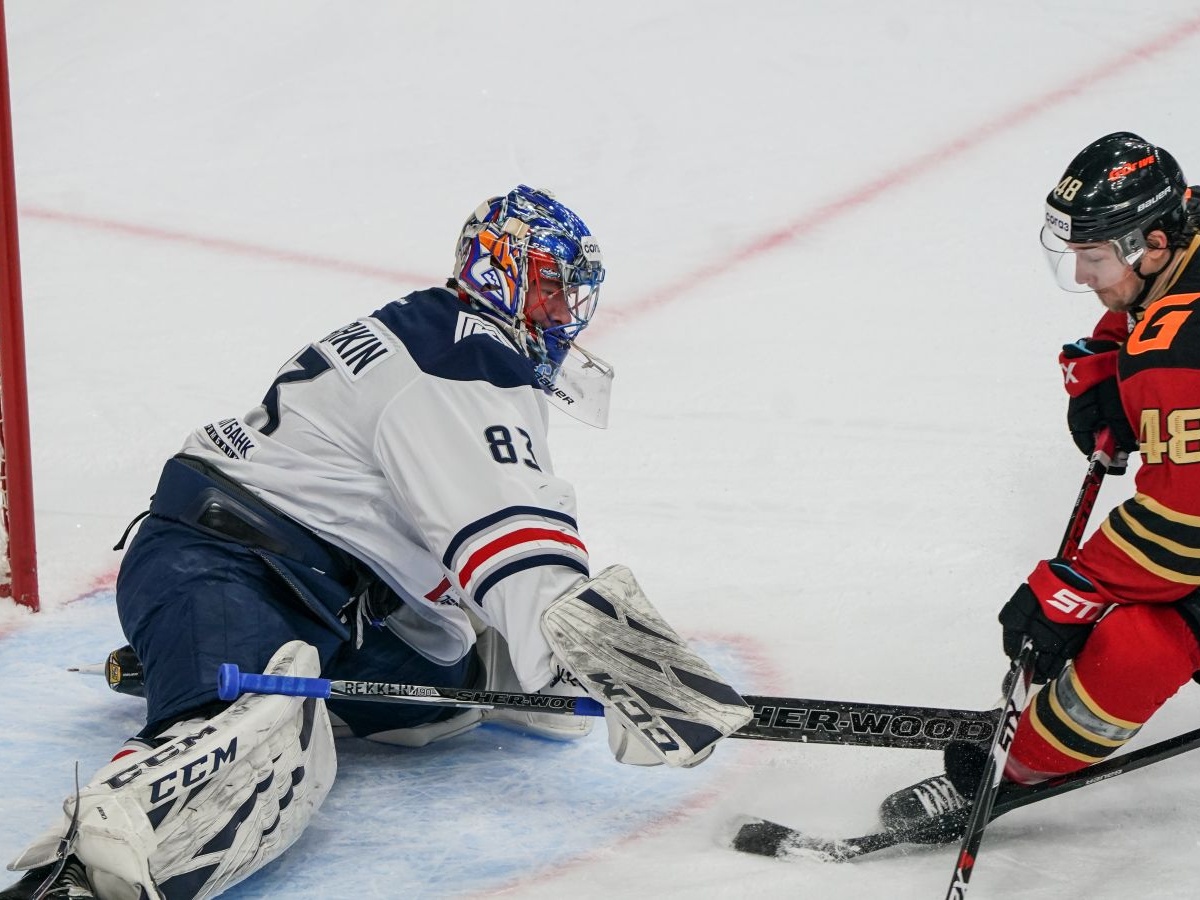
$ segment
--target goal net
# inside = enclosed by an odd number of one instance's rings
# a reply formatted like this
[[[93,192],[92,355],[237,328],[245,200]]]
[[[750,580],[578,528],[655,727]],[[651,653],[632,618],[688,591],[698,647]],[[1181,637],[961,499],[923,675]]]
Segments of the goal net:
[[[7,44],[2,2],[0,2],[0,596],[12,597],[18,603],[37,609],[38,600],[28,413],[25,371],[24,328],[21,300],[19,254],[13,158],[13,140],[8,71]]]

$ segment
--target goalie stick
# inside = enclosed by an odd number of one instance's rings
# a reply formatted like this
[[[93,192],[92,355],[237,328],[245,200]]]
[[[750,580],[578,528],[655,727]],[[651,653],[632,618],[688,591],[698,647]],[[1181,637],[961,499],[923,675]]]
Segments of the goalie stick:
[[[986,742],[993,738],[1000,710],[978,711],[925,707],[743,695],[756,717],[729,737],[744,739],[918,749],[939,749],[951,740]],[[241,672],[235,664],[225,664],[219,668],[218,696],[231,701],[244,692],[270,693],[382,702],[414,703],[457,707],[506,708],[570,715],[603,716],[603,705],[591,699],[475,689],[262,675]]]
[[[408,684],[326,679],[322,678],[244,673],[233,663],[220,665],[218,672],[218,695],[221,700],[234,701],[243,693],[259,693],[369,701],[471,708],[519,708],[525,710],[570,715],[603,716],[603,707],[599,702],[587,697],[570,697],[464,688],[445,688]]]
[[[730,737],[775,741],[912,749],[940,750],[952,740],[988,743],[994,736],[1000,713],[998,709],[981,711],[855,702],[747,695],[742,696],[753,708],[754,718]]]
[[[808,835],[801,830],[758,818],[743,817],[731,842],[733,850],[786,860],[803,859],[831,862],[844,862],[891,847],[907,843],[947,843],[956,839],[965,831],[967,810],[960,810],[940,816],[920,825],[901,829],[884,829],[851,838],[831,839]],[[1200,728],[1035,785],[1002,784],[989,815],[989,822],[1010,811],[1119,776],[1171,758],[1200,747]]]
[[[729,736],[741,739],[886,748],[940,750],[952,740],[988,743],[993,738],[1000,710],[974,710],[745,694],[743,698],[753,709],[753,720]],[[499,700],[495,692],[483,692],[464,689],[358,682],[364,688],[354,694],[362,699],[380,699],[403,702],[404,697],[449,697],[457,707],[476,703],[493,709],[498,704],[527,710],[546,701],[538,695],[507,692]],[[109,687],[116,692],[143,697],[143,671],[131,647],[126,645],[111,652],[106,663],[74,666],[69,671],[106,676]],[[433,699],[414,699],[410,702],[437,704]],[[581,714],[572,708],[562,708],[558,712]]]

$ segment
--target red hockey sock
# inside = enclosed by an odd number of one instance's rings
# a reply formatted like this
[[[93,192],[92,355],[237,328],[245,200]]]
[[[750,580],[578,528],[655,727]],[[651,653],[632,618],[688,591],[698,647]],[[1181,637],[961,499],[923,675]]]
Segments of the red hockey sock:
[[[1125,744],[1168,699],[1200,669],[1200,644],[1180,614],[1170,605],[1138,604],[1118,607],[1098,623],[1080,654],[1061,674],[1038,693],[1021,718],[1005,773],[1010,780],[1028,784],[1077,770],[1101,760]]]

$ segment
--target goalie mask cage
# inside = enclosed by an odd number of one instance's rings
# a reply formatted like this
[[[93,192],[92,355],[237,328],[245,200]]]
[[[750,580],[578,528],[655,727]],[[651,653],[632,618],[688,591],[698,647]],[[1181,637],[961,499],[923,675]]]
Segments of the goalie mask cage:
[[[28,412],[25,367],[24,332],[21,302],[19,256],[6,33],[3,0],[0,0],[0,238],[3,242],[0,252],[0,514],[0,597],[9,596],[21,604],[38,609],[38,599]]]

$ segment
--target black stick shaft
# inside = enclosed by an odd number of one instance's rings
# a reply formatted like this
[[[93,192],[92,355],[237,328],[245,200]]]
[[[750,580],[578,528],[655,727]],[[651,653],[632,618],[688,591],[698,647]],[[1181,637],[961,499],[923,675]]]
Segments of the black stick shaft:
[[[992,817],[992,812],[1017,726],[1027,699],[1033,669],[1034,651],[1032,642],[1026,639],[1010,670],[1004,701],[1003,721],[991,744],[990,751],[970,808],[970,813],[951,882],[945,900],[962,900],[966,893],[986,827]]]
[[[1013,664],[1006,682],[1004,723],[993,740],[990,753],[975,794],[953,875],[946,896],[946,900],[962,900],[966,895],[978,852],[996,800],[1018,722],[1028,696],[1035,655],[1032,643],[1027,639]],[[1056,556],[1071,560],[1078,552],[1087,523],[1115,451],[1115,442],[1110,429],[1104,428],[1095,436],[1095,447]]]
[[[1033,785],[1004,784],[992,811],[992,819],[1018,808],[1110,779],[1171,758],[1200,747],[1200,729],[1196,729],[1119,756],[1089,766],[1083,769]]]

